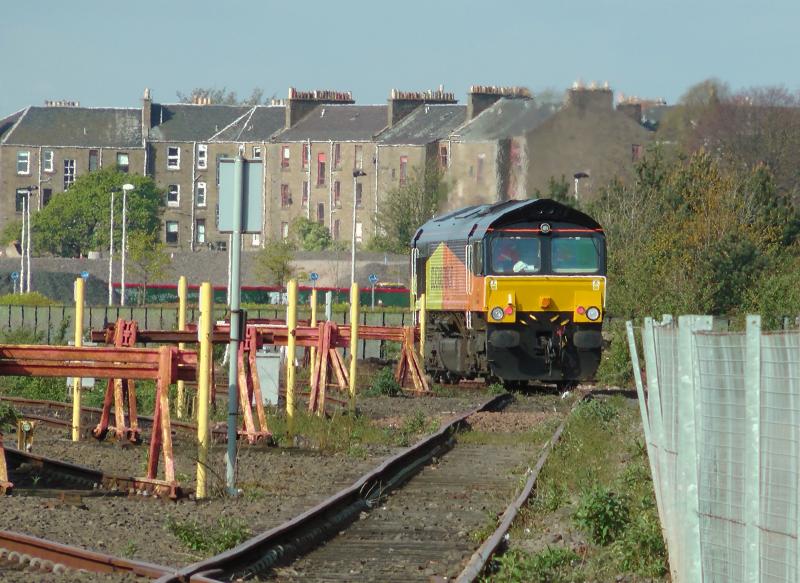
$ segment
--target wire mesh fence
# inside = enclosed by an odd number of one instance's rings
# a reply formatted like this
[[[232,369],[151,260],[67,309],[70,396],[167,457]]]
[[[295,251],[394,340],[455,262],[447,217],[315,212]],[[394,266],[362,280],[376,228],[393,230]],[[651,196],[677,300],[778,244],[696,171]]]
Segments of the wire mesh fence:
[[[800,529],[797,500],[800,495],[800,331],[762,333],[760,316],[747,316],[745,332],[717,332],[710,316],[681,316],[676,323],[669,315],[659,322],[645,318],[641,336],[645,363],[644,379],[641,370],[633,324],[628,322],[628,336],[658,506],[669,554],[673,582],[793,582],[798,580]]]

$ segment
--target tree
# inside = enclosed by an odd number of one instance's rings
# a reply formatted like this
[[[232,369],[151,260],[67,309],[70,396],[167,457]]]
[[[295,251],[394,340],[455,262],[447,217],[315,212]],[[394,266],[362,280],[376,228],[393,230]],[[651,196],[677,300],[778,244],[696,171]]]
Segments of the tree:
[[[135,187],[127,196],[127,221],[129,237],[138,231],[156,238],[160,228],[160,216],[164,195],[151,178],[133,174],[120,173],[112,169],[102,169],[79,177],[66,192],[55,195],[46,207],[32,216],[33,250],[68,257],[84,256],[90,251],[109,249],[111,190],[116,191],[114,208],[115,222],[115,248],[121,248],[122,207],[123,203],[122,184],[131,183]]]
[[[146,300],[147,287],[150,282],[161,280],[165,277],[167,267],[170,263],[170,259],[162,242],[152,235],[141,231],[135,231],[128,237],[128,259],[132,274],[142,283],[141,291],[139,297],[139,305],[144,304]]]
[[[558,180],[551,176],[548,180],[547,192],[543,193],[537,189],[533,193],[530,198],[535,199],[548,198],[569,206],[577,207],[578,202],[575,197],[570,195],[570,185],[563,174]]]
[[[259,277],[263,278],[268,285],[278,285],[283,289],[295,271],[291,263],[293,259],[293,251],[290,243],[283,241],[273,241],[268,241],[263,249],[258,252],[255,259],[256,271]]]
[[[225,87],[220,89],[196,87],[187,94],[180,91],[177,92],[178,99],[183,103],[194,103],[203,98],[208,99],[211,104],[232,105],[256,105],[269,102],[269,99],[264,99],[264,90],[261,88],[254,88],[250,95],[246,98],[240,99],[235,91],[227,91]]]
[[[21,240],[22,221],[19,219],[12,219],[6,223],[6,224],[0,232],[0,246],[4,247]]]
[[[292,224],[292,235],[301,251],[322,251],[327,249],[331,246],[332,240],[330,231],[322,224],[304,217],[297,217]]]
[[[385,200],[381,201],[377,218],[378,235],[370,245],[377,250],[400,253],[407,253],[410,243],[417,229],[436,214],[441,204],[447,197],[450,187],[443,174],[437,167],[431,166],[424,170],[415,169],[405,185],[390,190],[386,195]]]

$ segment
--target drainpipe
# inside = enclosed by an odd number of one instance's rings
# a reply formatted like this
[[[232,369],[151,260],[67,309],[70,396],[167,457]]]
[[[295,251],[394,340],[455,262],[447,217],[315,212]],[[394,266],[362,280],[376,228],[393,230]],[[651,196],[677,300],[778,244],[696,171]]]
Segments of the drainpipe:
[[[333,205],[333,176],[334,166],[333,145],[333,141],[329,139],[329,162],[328,166],[329,176],[329,203],[328,212],[329,214],[328,227],[332,235],[333,213],[334,212]]]
[[[307,215],[307,219],[310,220],[311,216],[311,193],[312,189],[311,174],[311,159],[312,161],[311,142],[308,138],[306,142],[307,146],[307,172],[306,170],[307,178],[308,189],[307,193],[308,197],[308,201],[306,213]],[[302,192],[301,195],[302,198]]]
[[[193,153],[192,162],[193,160],[192,169],[192,179],[190,197],[190,251],[195,252],[195,192],[197,179],[196,172],[196,166],[197,144],[196,142],[192,142]],[[206,160],[208,160],[208,151],[206,151]]]
[[[374,215],[373,222],[374,235],[378,236],[378,224],[377,220],[379,209],[379,197],[378,190],[379,180],[378,176],[379,168],[379,146],[376,142],[375,149],[375,179],[374,183],[375,211]]]

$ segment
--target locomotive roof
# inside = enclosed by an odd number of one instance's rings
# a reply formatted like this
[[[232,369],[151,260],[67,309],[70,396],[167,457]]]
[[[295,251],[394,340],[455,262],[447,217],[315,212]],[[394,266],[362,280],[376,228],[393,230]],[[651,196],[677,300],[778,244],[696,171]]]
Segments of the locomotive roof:
[[[466,240],[468,236],[472,240],[483,238],[488,230],[523,223],[546,221],[571,223],[590,229],[601,230],[601,226],[593,219],[584,213],[550,199],[543,198],[531,200],[509,200],[489,205],[489,204],[466,207],[432,219],[427,222],[416,232],[412,246],[441,241]]]

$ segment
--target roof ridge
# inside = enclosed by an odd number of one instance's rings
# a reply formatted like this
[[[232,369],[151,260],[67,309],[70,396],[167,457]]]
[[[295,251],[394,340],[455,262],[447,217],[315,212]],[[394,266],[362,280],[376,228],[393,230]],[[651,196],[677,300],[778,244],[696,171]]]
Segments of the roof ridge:
[[[21,121],[28,113],[31,107],[32,106],[28,106],[12,115],[22,112],[19,117],[13,125],[0,142],[3,144],[7,143],[8,139],[19,125]]]

